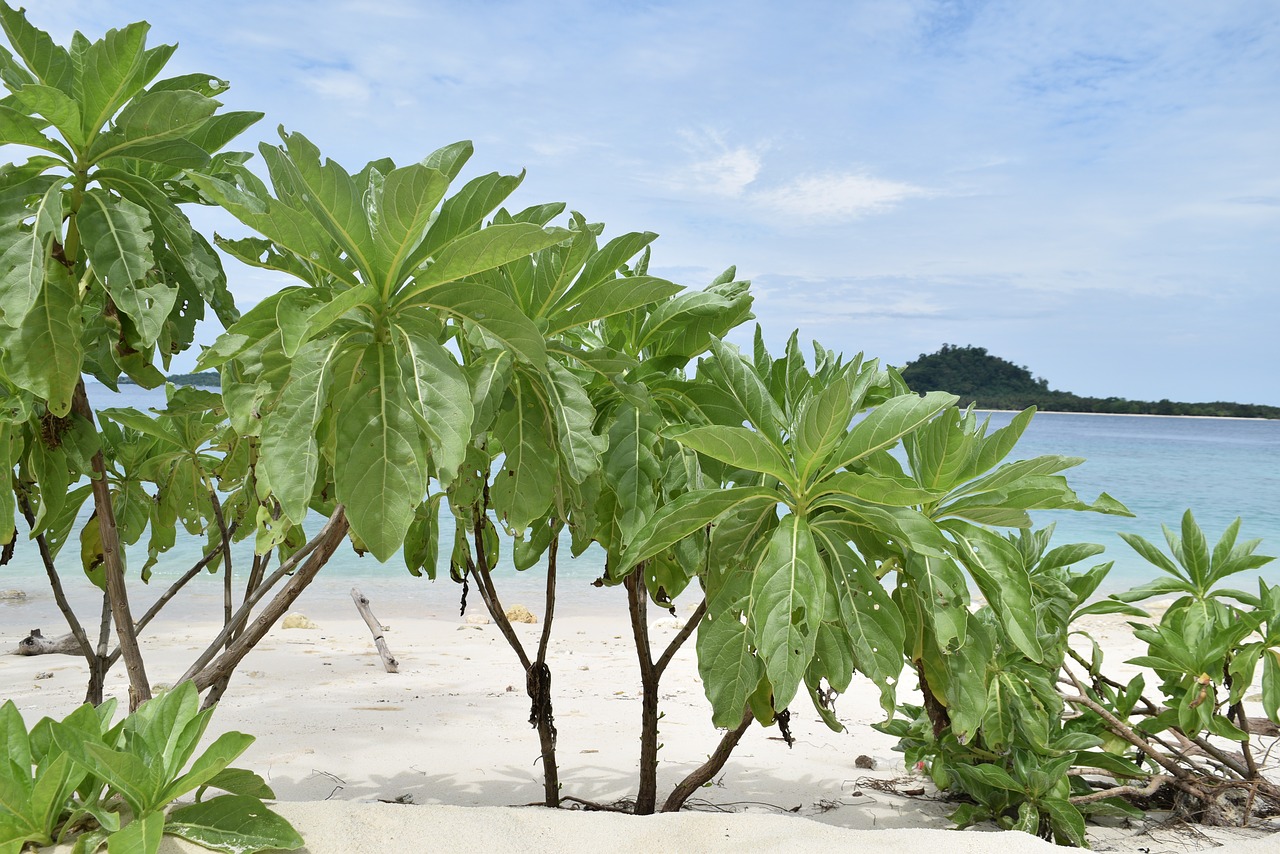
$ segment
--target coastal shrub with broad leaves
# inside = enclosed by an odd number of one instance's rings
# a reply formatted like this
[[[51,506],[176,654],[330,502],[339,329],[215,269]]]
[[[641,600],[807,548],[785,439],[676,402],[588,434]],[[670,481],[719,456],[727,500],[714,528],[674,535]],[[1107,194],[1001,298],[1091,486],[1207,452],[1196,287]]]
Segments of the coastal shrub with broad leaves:
[[[136,636],[180,587],[205,568],[223,573],[223,629],[178,680],[181,710],[218,702],[236,666],[344,543],[385,563],[399,553],[410,574],[436,577],[443,501],[455,530],[449,576],[478,593],[523,668],[542,755],[545,803],[560,803],[549,647],[562,539],[574,558],[595,544],[607,555],[599,587],[624,586],[643,691],[636,813],[656,811],[660,679],[674,656],[693,638],[714,724],[726,731],[707,761],[678,784],[661,807],[673,811],[716,774],[751,724],[786,726],[802,693],[831,728],[842,729],[832,704],[860,672],[871,680],[909,759],[924,762],[940,788],[965,796],[956,821],[992,820],[1080,846],[1085,813],[1130,811],[1129,801],[1169,785],[1216,809],[1223,786],[1167,739],[1194,743],[1264,798],[1273,797],[1250,749],[1243,698],[1260,666],[1266,715],[1280,706],[1280,597],[1263,583],[1257,595],[1217,588],[1219,580],[1261,563],[1231,529],[1211,555],[1191,517],[1170,541],[1172,560],[1136,537],[1129,541],[1169,577],[1123,597],[1090,602],[1108,568],[1076,569],[1101,550],[1085,544],[1051,547],[1049,530],[1031,533],[1032,513],[1066,510],[1131,515],[1108,494],[1082,501],[1063,476],[1079,458],[1013,455],[1033,410],[996,430],[948,393],[912,394],[894,368],[815,346],[811,365],[793,335],[780,355],[769,354],[759,327],[748,354],[725,340],[752,317],[750,288],[732,268],[699,291],[650,274],[652,232],[603,237],[604,227],[557,203],[506,209],[523,176],[485,173],[456,187],[473,149],[459,141],[406,166],[381,158],[349,172],[296,131],[259,146],[260,164],[221,149],[262,116],[219,109],[226,82],[204,75],[159,78],[173,47],[145,47],[146,23],[60,46],[1,0],[0,19],[14,52],[0,51],[0,141],[35,152],[0,172],[0,457],[11,483],[0,491],[0,564],[33,542],[90,673],[89,700],[100,704],[104,672],[122,657],[139,725],[194,732],[205,718],[156,717]],[[85,845],[106,833],[129,833],[151,845],[177,779],[150,779],[112,742],[99,751],[65,749],[56,774],[31,761],[42,807],[4,807],[32,840],[64,827],[69,780],[92,763],[137,821],[124,827],[90,797]],[[1135,628],[1162,683],[1162,703],[1145,699],[1141,680],[1120,686],[1069,645],[1075,618],[1096,612],[1142,613],[1131,602],[1179,594],[1158,625]],[[121,374],[153,388],[209,308],[227,330],[197,360],[221,375],[221,393],[170,389],[164,410],[93,409],[82,373],[114,389]],[[238,314],[215,248],[190,225],[183,204],[219,205],[254,233],[213,243],[238,262],[288,275],[294,283]],[[206,539],[205,555],[138,620],[132,616],[124,550],[150,532],[142,582],[175,543],[178,527]],[[57,561],[87,500],[94,512],[79,530],[81,568],[99,587],[120,641],[112,652],[105,616],[96,645],[64,599]],[[500,558],[505,551],[518,572],[545,566],[545,616],[537,649],[526,649],[504,615]],[[208,845],[234,816],[257,815],[251,779],[217,776],[227,796],[176,810],[167,824]],[[671,609],[679,596],[696,599],[689,618],[661,653],[650,646],[647,606]],[[235,608],[230,544],[252,536],[256,552]],[[920,685],[920,705],[898,705],[904,671]],[[1243,743],[1241,759],[1224,754],[1211,737]]]

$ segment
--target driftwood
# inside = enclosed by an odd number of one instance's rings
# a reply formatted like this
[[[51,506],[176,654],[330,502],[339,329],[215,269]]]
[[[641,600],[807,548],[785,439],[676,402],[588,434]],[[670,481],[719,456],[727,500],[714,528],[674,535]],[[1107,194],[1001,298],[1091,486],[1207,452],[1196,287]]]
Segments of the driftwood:
[[[48,654],[60,654],[80,656],[82,652],[79,642],[74,634],[70,633],[54,638],[45,638],[39,628],[31,630],[30,634],[18,643],[17,647],[11,650],[9,654],[28,656]]]
[[[374,640],[386,672],[393,673],[398,673],[398,662],[391,653],[383,635],[383,627],[375,618],[370,608],[369,601],[358,589],[353,587],[351,591],[351,595],[361,616],[373,635]]]

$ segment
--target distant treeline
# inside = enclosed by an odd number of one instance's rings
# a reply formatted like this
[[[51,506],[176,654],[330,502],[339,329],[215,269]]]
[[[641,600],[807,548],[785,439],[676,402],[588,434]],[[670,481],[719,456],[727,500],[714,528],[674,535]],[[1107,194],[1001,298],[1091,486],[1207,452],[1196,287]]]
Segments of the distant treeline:
[[[169,375],[166,381],[179,385],[184,385],[213,388],[220,388],[220,375],[215,371],[207,371],[205,372]],[[118,382],[123,385],[132,385],[136,384],[131,378],[122,375]]]
[[[977,408],[1011,410],[1022,409],[1033,405],[1042,410],[1072,412],[1266,418],[1280,418],[1280,407],[1226,402],[1190,403],[1169,401],[1134,401],[1116,397],[1101,398],[1080,396],[1070,392],[1050,389],[1046,380],[1033,377],[1028,369],[989,354],[985,348],[945,344],[937,353],[921,355],[902,369],[902,376],[914,392],[940,390],[960,395],[962,405],[974,404]]]

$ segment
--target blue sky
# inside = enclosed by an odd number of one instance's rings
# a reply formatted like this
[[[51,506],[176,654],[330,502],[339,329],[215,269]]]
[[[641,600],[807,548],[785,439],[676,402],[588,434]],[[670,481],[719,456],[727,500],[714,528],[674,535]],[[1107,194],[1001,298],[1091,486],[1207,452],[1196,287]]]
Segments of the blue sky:
[[[938,0],[767,3],[763,2],[434,2],[335,0],[181,3],[164,0],[63,0],[31,9],[32,19],[64,41],[75,27],[91,35],[139,18],[152,22],[151,43],[180,42],[170,72],[202,71],[231,80],[228,108],[264,110],[268,117],[240,141],[243,148],[274,137],[276,124],[302,132],[349,168],[384,155],[406,163],[459,138],[476,142],[471,172],[529,172],[512,206],[560,200],[616,232],[658,231],[651,271],[699,288],[731,263],[755,283],[756,314],[775,348],[797,327],[803,340],[900,364],[947,343],[981,345],[1065,389],[1096,396],[1280,402],[1280,4],[1249,2],[974,2]],[[228,275],[242,310],[282,283],[227,260]],[[207,218],[208,227],[234,233],[227,220]]]

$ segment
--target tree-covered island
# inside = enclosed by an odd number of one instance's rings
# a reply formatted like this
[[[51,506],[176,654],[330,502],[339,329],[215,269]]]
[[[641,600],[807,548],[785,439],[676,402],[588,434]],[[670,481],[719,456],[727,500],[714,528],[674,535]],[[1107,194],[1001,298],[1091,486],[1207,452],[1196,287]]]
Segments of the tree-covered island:
[[[1033,405],[1042,410],[1072,412],[1261,418],[1271,419],[1280,418],[1280,407],[1226,402],[1184,403],[1165,399],[1158,401],[1137,401],[1115,397],[1097,398],[1049,388],[1046,379],[1034,377],[1028,369],[991,354],[984,347],[944,345],[937,352],[920,356],[902,368],[902,377],[916,393],[939,390],[959,395],[963,406],[973,404],[982,409],[1017,410]]]

